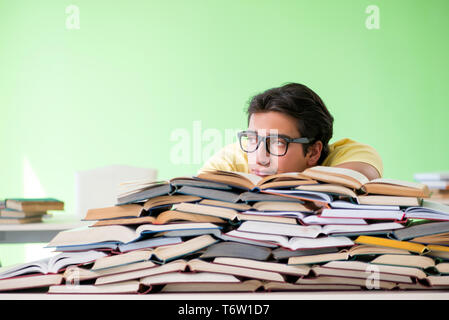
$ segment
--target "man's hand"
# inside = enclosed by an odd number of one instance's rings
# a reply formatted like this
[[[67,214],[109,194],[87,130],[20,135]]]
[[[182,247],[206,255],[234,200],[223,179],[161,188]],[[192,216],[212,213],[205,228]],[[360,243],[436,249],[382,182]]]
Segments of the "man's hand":
[[[351,169],[359,172],[366,176],[369,180],[372,180],[381,177],[379,173],[376,168],[369,164],[362,162],[357,162],[353,161],[355,162],[348,162],[335,166],[336,167]]]

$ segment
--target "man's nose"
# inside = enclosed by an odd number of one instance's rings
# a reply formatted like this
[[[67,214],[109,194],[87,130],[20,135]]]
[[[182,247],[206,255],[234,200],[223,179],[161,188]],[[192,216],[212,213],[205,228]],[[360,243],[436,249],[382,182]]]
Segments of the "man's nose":
[[[270,155],[266,147],[266,142],[264,141],[262,141],[256,151],[256,158],[257,164],[261,165],[266,166],[270,164]]]

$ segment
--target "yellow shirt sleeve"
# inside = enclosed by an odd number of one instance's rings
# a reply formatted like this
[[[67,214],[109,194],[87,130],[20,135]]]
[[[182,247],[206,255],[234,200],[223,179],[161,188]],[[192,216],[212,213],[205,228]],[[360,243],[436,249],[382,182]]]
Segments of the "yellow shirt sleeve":
[[[336,166],[346,162],[350,162],[354,161],[367,163],[371,165],[376,168],[382,178],[383,172],[383,165],[382,160],[380,156],[376,150],[372,147],[368,145],[357,142],[347,138],[336,141],[335,143],[329,145],[329,154],[323,162],[322,165],[325,166]]]
[[[199,173],[205,170],[216,170],[233,171],[240,172],[249,173],[249,169],[247,155],[244,151],[241,150],[239,143],[235,143],[227,145],[220,150],[207,161],[199,171]]]
[[[335,166],[347,162],[355,161],[367,163],[376,168],[379,172],[381,177],[383,173],[383,164],[380,156],[374,148],[368,145],[357,142],[346,138],[329,145],[329,154],[321,165],[326,166]],[[240,148],[239,143],[233,143],[224,147],[209,159],[198,172],[199,173],[205,170],[218,170],[233,171],[249,173],[247,154]]]

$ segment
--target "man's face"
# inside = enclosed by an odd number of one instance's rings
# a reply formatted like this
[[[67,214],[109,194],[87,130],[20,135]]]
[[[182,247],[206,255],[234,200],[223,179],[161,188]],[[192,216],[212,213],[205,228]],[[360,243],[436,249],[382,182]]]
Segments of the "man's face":
[[[262,176],[286,172],[300,172],[310,166],[308,157],[304,155],[303,148],[300,143],[289,143],[287,153],[283,156],[276,156],[267,152],[265,143],[260,143],[259,148],[255,151],[248,154],[248,161],[250,173]],[[251,115],[248,128],[248,131],[253,131],[262,136],[277,134],[286,136],[290,138],[299,138],[301,137],[294,118],[279,112],[270,111],[268,112],[255,113]]]

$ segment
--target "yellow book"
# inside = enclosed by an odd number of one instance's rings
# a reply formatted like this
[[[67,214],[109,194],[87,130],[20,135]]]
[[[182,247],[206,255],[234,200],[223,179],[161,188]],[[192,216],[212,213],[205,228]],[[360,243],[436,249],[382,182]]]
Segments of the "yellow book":
[[[402,249],[413,252],[417,253],[422,254],[428,253],[430,251],[428,247],[424,245],[416,243],[405,241],[401,241],[384,238],[369,236],[360,236],[353,242],[360,244],[366,244],[370,245],[386,247]]]
[[[436,251],[438,251],[449,252],[449,247],[447,246],[434,244],[431,244],[427,245],[427,247],[431,252]]]

